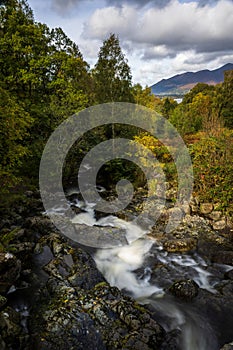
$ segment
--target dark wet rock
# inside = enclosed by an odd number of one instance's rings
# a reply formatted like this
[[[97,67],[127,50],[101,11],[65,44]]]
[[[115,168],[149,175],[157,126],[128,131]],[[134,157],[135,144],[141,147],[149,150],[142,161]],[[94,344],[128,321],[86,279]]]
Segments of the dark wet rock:
[[[153,227],[149,233],[148,232],[147,237],[151,239],[156,241],[156,242],[160,243],[167,239],[167,237],[164,231],[159,230],[157,227]]]
[[[17,243],[11,246],[14,250],[15,254],[17,257],[17,258],[25,260],[33,253],[33,250],[35,246],[35,243],[31,242],[23,242],[21,243]]]
[[[51,221],[48,217],[44,216],[33,216],[35,217],[30,217],[25,220],[25,224],[24,225],[26,229],[29,229],[34,232],[37,232],[38,234],[45,235],[53,231],[54,229],[54,227]]]
[[[19,277],[21,268],[21,262],[12,254],[7,252],[5,253],[0,253],[0,293],[6,293],[11,286],[16,282]]]
[[[29,191],[25,191],[24,195],[29,198],[33,198],[41,200],[41,198],[40,191],[38,190],[33,190],[35,191],[27,190]]]
[[[83,201],[83,200],[82,196],[80,192],[74,191],[75,192],[66,195],[67,200],[74,204],[75,204],[79,201]]]
[[[170,292],[175,296],[181,299],[187,300],[191,300],[197,296],[198,294],[199,287],[198,287],[197,283],[192,280],[188,279],[190,280],[180,280],[175,282],[169,289]]]
[[[211,260],[216,263],[229,265],[233,266],[233,251],[215,251],[217,252],[213,253]]]
[[[164,336],[164,331],[151,317],[149,312],[131,299],[125,296],[116,288],[110,287],[96,267],[95,263],[89,254],[77,247],[71,247],[65,242],[64,238],[54,235],[46,240],[55,257],[44,267],[49,277],[46,285],[37,297],[38,298],[30,319],[30,330],[34,335],[32,343],[32,347],[36,349],[65,349],[70,348],[89,349],[158,349]],[[57,246],[63,246],[54,253],[54,239]],[[61,267],[67,270],[65,275],[61,273]]]
[[[70,207],[75,214],[77,215],[81,213],[85,212],[85,210],[73,204],[70,206]]]
[[[219,350],[233,350],[233,340],[231,343],[227,344],[226,344]]]
[[[92,319],[82,308],[79,304],[77,294],[74,288],[71,288],[62,284],[54,283],[51,279],[48,283],[48,290],[51,294],[44,296],[49,298],[48,307],[43,304],[35,319],[31,320],[30,325],[34,334],[32,342],[32,349],[57,349],[61,350],[72,349],[98,349],[102,350],[106,349],[100,333],[96,328]]]
[[[233,280],[233,269],[231,269],[231,270],[226,272],[225,274],[225,278]]]
[[[6,344],[2,338],[1,334],[0,337],[0,347],[2,350],[6,350]]]
[[[104,227],[96,226],[89,226],[82,224],[75,224],[76,233],[75,238],[76,242],[87,246],[99,248],[110,248],[114,247],[121,246],[128,244],[126,237],[126,233],[124,229],[117,228],[108,226]]]
[[[2,237],[16,229],[13,239],[9,240],[10,246],[17,249],[15,260],[22,260],[23,270],[14,284],[15,288],[7,296],[8,302],[2,305],[0,316],[0,349],[38,350],[95,349],[101,350],[128,349],[147,349],[180,350],[179,346],[180,330],[176,329],[167,333],[159,326],[160,319],[156,310],[152,311],[138,304],[116,288],[110,287],[98,270],[90,254],[60,235],[47,217],[41,215],[41,203],[38,194],[27,193],[24,200],[19,201],[19,208],[12,208],[4,214]],[[201,310],[212,323],[214,336],[218,337],[222,346],[232,340],[232,332],[233,316],[232,303],[233,287],[231,273],[217,266],[229,260],[232,244],[229,233],[224,230],[215,232],[210,224],[211,218],[206,214],[201,217],[197,215],[189,215],[189,211],[182,206],[182,210],[186,215],[178,227],[168,235],[164,231],[164,224],[167,223],[172,202],[166,203],[166,207],[153,229],[152,236],[160,246],[166,242],[168,249],[176,242],[175,251],[162,252],[167,256],[195,249],[197,243],[197,250],[208,262],[216,260],[218,264],[207,267],[207,271],[220,270],[219,274],[213,272],[218,278],[215,294],[199,289],[191,279],[190,269],[186,266],[182,270],[182,275],[179,269],[169,277],[169,263],[159,261],[153,253],[148,256],[148,266],[152,266],[151,284],[161,281],[164,288],[170,288],[171,295],[165,295],[183,306],[185,301],[190,301],[195,310]],[[141,212],[144,193],[140,193],[121,215],[125,219],[134,217]],[[148,202],[150,215],[149,220],[154,218],[154,204],[156,199],[150,198]],[[100,231],[98,226],[90,228],[90,237],[96,233],[101,234],[107,230]],[[30,311],[29,321],[21,316],[25,311],[23,307],[25,303]],[[199,202],[193,202],[192,213],[199,213]],[[78,233],[84,237],[87,232],[87,226],[79,227]],[[171,321],[168,315],[165,324],[170,325]],[[223,261],[221,256],[222,252],[227,252]],[[144,266],[138,273],[143,275]],[[217,216],[215,221],[220,221]]]
[[[1,308],[1,307],[5,305],[7,302],[7,298],[4,296],[0,295],[0,310]]]
[[[19,226],[23,225],[26,217],[32,216],[40,214],[43,210],[42,202],[41,202],[40,198],[34,198],[36,197],[29,198],[25,195],[12,195],[12,197],[8,196],[6,200],[2,203],[0,203],[0,215],[1,219],[0,224],[0,228],[11,228],[11,226]]]
[[[28,211],[26,213],[22,212],[23,216],[35,216],[39,213],[41,214],[44,210],[44,208],[41,199],[33,198],[31,199],[30,200],[30,208],[26,210]]]
[[[162,244],[166,243],[164,248],[169,252],[183,252],[191,250],[198,248],[200,252],[207,253],[205,247],[202,250],[202,241],[205,245],[207,241],[214,244],[212,245],[220,245],[227,244],[229,240],[213,230],[210,225],[207,219],[201,217],[197,215],[186,215],[180,224],[171,233],[167,234],[164,231],[164,227],[163,227],[156,223],[156,224],[152,229],[148,236],[155,239],[158,243]]]
[[[180,350],[179,342],[180,334],[181,336],[181,331],[179,330],[175,330],[171,331],[166,334],[164,342],[161,345],[161,350]]]
[[[68,279],[71,285],[77,287],[79,287],[85,289],[91,289],[97,284],[103,281],[103,277],[96,267],[95,263],[92,259],[87,253],[82,251],[78,248],[73,255],[74,264],[73,265]],[[78,266],[79,268],[76,267]]]
[[[217,286],[217,290],[219,290],[224,297],[228,298],[232,298],[233,292],[233,282],[231,281],[223,281]]]
[[[39,243],[37,243],[35,247],[34,252],[33,261],[37,268],[39,268],[44,266],[50,262],[54,257],[54,256],[49,246],[47,245],[42,245]]]
[[[1,349],[25,349],[25,339],[22,328],[20,325],[21,315],[12,308],[8,306],[4,309],[4,310],[0,312],[0,336],[1,334],[0,342],[4,346],[6,346]]]
[[[201,310],[208,320],[213,330],[213,333],[218,339],[219,344],[224,344],[232,339],[233,310],[232,298],[233,292],[233,282],[229,280],[228,281],[224,281],[219,284],[216,293],[211,293],[203,289],[199,289],[197,297],[193,299],[192,304],[199,310]]]
[[[103,211],[94,210],[94,216],[97,221],[101,219],[102,218],[106,217],[110,214],[109,213],[101,212]]]
[[[38,319],[32,320],[32,326],[35,334],[33,343],[36,349],[45,349],[42,344],[46,344],[47,348],[50,349],[53,343],[53,349],[65,349],[75,347],[79,349],[139,349],[158,349],[164,336],[164,332],[160,326],[151,318],[149,313],[130,299],[122,295],[116,288],[112,288],[105,282],[100,283],[90,290],[84,290],[80,288],[74,288],[67,286],[61,282],[56,282],[49,280],[47,286],[50,296],[50,301],[47,306],[43,305],[42,308],[43,312],[38,314]]]
[[[97,269],[90,255],[76,246],[72,248],[66,244],[66,239],[54,232],[54,227],[46,217],[37,216],[28,218],[24,226],[25,230],[18,240],[34,237],[34,261],[37,269],[45,268],[46,272],[49,280],[46,287],[42,287],[42,294],[37,290],[34,296],[37,307],[31,314],[30,323],[30,335],[28,349],[65,349],[74,347],[80,349],[108,349],[121,348],[123,343],[125,349],[154,349],[159,348],[159,344],[163,334],[162,330],[155,321],[151,319],[146,310],[138,311],[135,303],[131,299],[123,298],[122,294],[116,289],[111,289]],[[30,251],[33,246],[24,241],[15,244],[21,252]],[[18,327],[17,336],[22,329],[19,318],[16,323]],[[1,345],[10,344],[9,338],[4,338]],[[102,302],[104,293],[107,301]],[[31,283],[33,278],[26,277]],[[128,307],[128,312],[124,313]],[[137,319],[140,314],[140,320]],[[147,314],[148,318],[144,319]]]

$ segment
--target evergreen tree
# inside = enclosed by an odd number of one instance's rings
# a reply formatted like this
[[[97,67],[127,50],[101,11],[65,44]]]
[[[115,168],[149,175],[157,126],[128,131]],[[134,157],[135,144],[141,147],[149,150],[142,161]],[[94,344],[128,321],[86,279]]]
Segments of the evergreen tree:
[[[129,65],[128,67],[127,60],[121,50],[118,37],[113,34],[111,34],[108,39],[103,42],[103,45],[100,49],[97,62],[93,71],[95,85],[96,103],[113,102],[132,102],[133,98],[131,90],[132,82],[131,83],[132,78]]]

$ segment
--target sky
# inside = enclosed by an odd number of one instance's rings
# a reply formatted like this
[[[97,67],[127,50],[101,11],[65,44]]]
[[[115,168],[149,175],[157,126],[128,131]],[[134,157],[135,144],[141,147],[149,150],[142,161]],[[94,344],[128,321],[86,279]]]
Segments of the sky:
[[[35,20],[46,24],[50,27],[61,27],[70,39],[77,43],[85,60],[93,67],[98,58],[98,53],[103,41],[112,33],[118,35],[121,47],[130,66],[133,78],[133,83],[139,83],[143,86],[150,86],[162,79],[188,71],[197,71],[203,69],[215,69],[227,63],[233,63],[233,0],[117,0],[27,0],[34,13]]]

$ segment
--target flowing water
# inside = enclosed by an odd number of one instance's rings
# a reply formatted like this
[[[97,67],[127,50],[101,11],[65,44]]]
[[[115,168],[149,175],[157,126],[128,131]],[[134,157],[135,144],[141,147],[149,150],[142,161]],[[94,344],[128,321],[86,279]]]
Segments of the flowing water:
[[[160,245],[146,236],[146,231],[133,222],[128,222],[111,215],[97,220],[95,219],[94,204],[89,205],[77,200],[75,206],[84,208],[86,212],[76,215],[73,219],[73,223],[80,224],[117,227],[125,229],[128,245],[106,249],[99,249],[94,253],[94,258],[98,268],[112,286],[116,286],[129,294],[143,304],[148,304],[152,306],[158,314],[158,320],[167,332],[179,329],[181,333],[178,347],[182,350],[219,350],[219,345],[209,322],[201,312],[195,309],[191,303],[183,303],[178,301],[173,297],[166,294],[165,289],[177,279],[190,278],[194,280],[200,288],[205,289],[214,294],[216,291],[214,287],[217,282],[217,277],[206,270],[207,264],[198,254],[178,254],[165,252]],[[147,263],[154,259],[169,267],[163,277],[160,275],[151,282],[152,267]],[[232,268],[225,266],[225,270]]]

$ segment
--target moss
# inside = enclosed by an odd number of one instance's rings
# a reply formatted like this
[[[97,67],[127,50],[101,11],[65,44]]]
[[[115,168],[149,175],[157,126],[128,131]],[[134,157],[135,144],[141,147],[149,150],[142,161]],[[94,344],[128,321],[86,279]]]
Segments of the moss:
[[[2,245],[6,247],[10,244],[9,243],[15,239],[16,235],[20,229],[21,228],[15,228],[15,229],[0,236],[0,240]]]
[[[18,250],[14,245],[10,245],[9,247],[8,245],[7,251],[10,253],[14,254],[18,252]]]
[[[108,286],[108,283],[104,281],[97,283],[94,287],[94,289],[98,289],[104,287],[104,286]]]
[[[139,313],[148,313],[148,310],[147,310],[141,305],[136,302],[135,301],[133,305],[134,309],[135,309],[139,311],[141,312]]]
[[[5,252],[6,249],[5,248],[1,243],[0,241],[0,252]]]
[[[1,295],[0,296],[0,307],[1,307],[7,303],[7,298]]]
[[[21,202],[26,200],[26,196],[21,193],[0,193],[0,208],[10,208],[14,207],[16,202]]]

